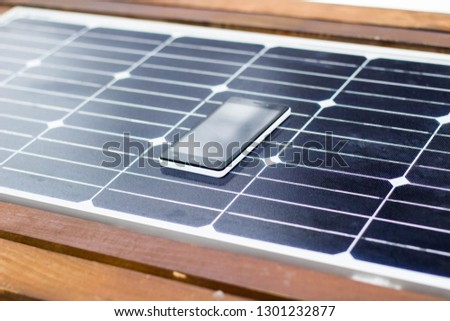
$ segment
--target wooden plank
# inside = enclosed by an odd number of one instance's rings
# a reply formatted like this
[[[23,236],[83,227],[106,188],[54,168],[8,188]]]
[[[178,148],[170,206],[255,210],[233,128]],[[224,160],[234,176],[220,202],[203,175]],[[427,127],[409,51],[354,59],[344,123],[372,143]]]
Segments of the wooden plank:
[[[320,300],[420,300],[436,299],[427,295],[383,288],[320,272],[255,257],[221,251],[196,245],[156,237],[99,223],[6,203],[0,203],[0,238],[31,245],[47,250],[61,253],[136,271],[176,279],[180,274],[184,275],[183,282],[214,289],[220,289],[228,293],[258,299],[288,298],[293,299]]]
[[[0,297],[2,291],[7,299],[35,298],[49,300],[213,300],[217,299],[236,300],[243,300],[243,297],[234,296],[188,284],[129,270],[40,249],[34,247],[0,239]]]
[[[298,0],[266,0],[262,1],[258,0],[208,0],[210,1],[199,0],[116,0],[116,2],[121,2],[151,4],[222,11],[236,12],[298,18],[315,20],[341,22],[353,24],[384,26],[390,26],[400,28],[443,31],[450,31],[450,21],[449,16],[445,14],[424,12],[349,6],[306,2]]]
[[[450,33],[425,30],[413,30],[396,27],[391,27],[363,24],[281,16],[270,14],[213,10],[193,8],[162,6],[145,4],[108,1],[88,1],[84,0],[74,1],[46,0],[5,0],[11,4],[30,5],[45,8],[125,16],[139,18],[179,22],[230,28],[237,28],[245,30],[279,33],[332,40],[388,46],[442,52],[450,52]],[[358,13],[364,17],[372,15],[367,7]],[[440,30],[447,30],[445,24]]]

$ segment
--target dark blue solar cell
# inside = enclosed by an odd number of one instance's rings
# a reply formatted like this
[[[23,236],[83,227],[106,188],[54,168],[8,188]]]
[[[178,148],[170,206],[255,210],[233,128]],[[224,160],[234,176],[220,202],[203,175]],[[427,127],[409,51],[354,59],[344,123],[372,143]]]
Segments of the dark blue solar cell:
[[[48,77],[52,77],[82,82],[87,83],[91,83],[100,85],[104,85],[111,81],[114,78],[111,76],[93,73],[86,71],[80,71],[59,69],[58,67],[52,67],[44,65],[27,69],[26,74],[38,75]]]
[[[373,221],[363,235],[364,238],[368,238],[386,241],[391,243],[408,245],[423,249],[435,250],[445,252],[450,252],[450,234],[414,227],[392,223],[377,221]]]
[[[270,200],[259,199],[247,196],[241,196],[228,208],[228,212],[232,212],[269,220],[307,226],[330,231],[335,231],[353,235],[357,235],[367,220],[366,218],[322,210],[301,206],[283,203]]]
[[[320,107],[318,104],[313,103],[274,97],[269,97],[257,95],[257,93],[239,93],[231,91],[224,91],[226,92],[219,93],[213,96],[210,100],[213,101],[223,102],[232,97],[239,97],[257,100],[272,103],[284,104],[290,107],[292,112],[301,114],[310,115],[315,114]]]
[[[177,127],[192,129],[198,125],[203,121],[205,120],[205,118],[196,116],[191,116],[186,119],[179,125]]]
[[[125,173],[118,177],[110,186],[110,188],[133,193],[150,196],[151,197],[165,199],[170,201],[186,203],[215,209],[224,209],[231,200],[235,197],[236,193],[227,192],[222,190],[218,190],[205,187],[196,186],[192,184],[183,184],[170,179],[164,180],[148,177],[137,176]]]
[[[270,70],[271,67],[276,68],[290,70],[297,70],[303,72],[309,72],[322,74],[327,75],[346,76],[350,76],[355,71],[355,67],[353,66],[337,65],[322,63],[315,61],[304,61],[291,59],[286,59],[274,57],[269,57],[264,55],[257,59],[253,64],[253,66],[260,66],[269,67],[266,69]]]
[[[108,37],[109,36],[117,37],[121,37],[136,38],[134,39],[129,39],[134,41],[138,40],[145,41],[143,42],[157,41],[161,42],[169,38],[169,35],[154,33],[144,32],[125,30],[114,29],[108,28],[95,28],[88,31],[87,35],[92,35]]]
[[[136,104],[144,107],[149,106],[154,107],[158,107],[183,111],[189,112],[197,106],[200,102],[200,101],[182,98],[169,97],[161,95],[153,94],[148,94],[133,92],[117,89],[108,89],[103,92],[97,96],[97,100],[106,100],[112,102],[121,102],[125,103]]]
[[[394,70],[401,70],[405,71],[422,73],[433,74],[450,75],[450,66],[443,65],[437,64],[433,64],[418,62],[414,62],[398,60],[382,59],[371,60],[368,66],[373,67],[379,67]]]
[[[31,138],[8,132],[1,132],[0,130],[0,148],[4,148],[9,149],[16,150],[20,149],[23,146],[30,141]]]
[[[51,159],[34,156],[26,154],[18,154],[4,164],[5,167],[28,172],[64,179],[93,185],[102,186],[110,181],[118,173],[115,171],[87,166]],[[45,190],[39,192],[45,194]]]
[[[290,164],[297,164],[315,167],[333,169],[333,170],[370,176],[374,177],[390,179],[402,176],[407,170],[409,166],[408,164],[396,163],[380,160],[370,159],[363,157],[358,157],[329,152],[320,151],[312,149],[306,149],[287,147],[284,152],[280,157],[281,160]]]
[[[50,30],[46,31],[33,29],[32,27],[27,29],[14,27],[9,25],[4,26],[0,27],[0,32],[4,32],[12,36],[19,37],[33,38],[37,40],[44,40],[61,41],[67,39],[71,34],[65,33],[59,33],[50,31]]]
[[[299,204],[304,204],[359,214],[366,215],[371,215],[382,201],[377,199],[319,189],[279,182],[258,179],[244,192],[247,194],[266,197],[268,198],[282,200]]]
[[[93,129],[105,132],[110,132],[122,135],[127,132],[132,136],[151,139],[163,136],[170,128],[151,124],[133,123],[135,122],[116,119],[111,119],[99,116],[87,115],[77,113],[72,115],[65,120],[65,124],[79,127]]]
[[[29,120],[23,120],[6,117],[0,115],[0,127],[2,131],[6,131],[16,133],[28,134],[29,135],[36,136],[42,132],[47,128],[46,124],[36,122]]]
[[[93,57],[107,59],[120,60],[132,62],[136,62],[142,58],[144,54],[137,54],[131,53],[117,52],[109,50],[88,48],[81,47],[77,47],[73,45],[68,45],[58,50],[58,55],[64,54],[84,56],[88,56]]]
[[[22,68],[23,68],[24,64],[18,63],[13,63],[9,61],[1,61],[1,58],[0,60],[0,70],[6,71],[9,72],[13,72],[17,71]],[[1,57],[1,52],[0,55]]]
[[[118,151],[124,151],[133,153],[135,151],[127,149],[124,142],[126,138],[122,135],[115,135],[103,133],[89,131],[84,129],[80,129],[65,127],[57,127],[47,132],[41,137],[54,140],[59,140],[70,143],[99,148],[103,148],[105,143],[112,142],[116,146]],[[129,143],[139,143],[143,145],[143,146],[147,146],[147,142],[142,140],[138,140],[135,138],[129,138]],[[127,142],[127,146],[131,146],[128,144]]]
[[[24,149],[25,152],[65,160],[67,160],[79,163],[90,165],[97,167],[102,167],[104,161],[105,162],[110,161],[106,154],[101,150],[89,148],[70,145],[58,142],[52,142],[44,140],[35,141]],[[124,166],[123,162],[112,168],[122,170]],[[131,162],[136,156],[130,156]],[[111,168],[112,167],[104,166],[103,167]],[[114,148],[112,151],[116,151]]]
[[[4,57],[10,59],[14,59],[14,63],[20,63],[20,61],[25,61],[35,59],[41,57],[43,54],[43,52],[33,52],[17,48],[18,49],[12,49],[2,48],[0,51],[0,57]]]
[[[215,189],[227,191],[240,192],[250,181],[252,177],[244,175],[239,175],[230,173],[223,178],[219,179],[187,172],[183,171],[173,170],[167,168],[163,168],[156,162],[154,160],[149,162],[147,159],[141,158],[140,161],[134,163],[127,172],[137,173],[146,176],[176,182],[183,182],[189,184],[194,184],[198,186],[203,186]],[[159,154],[156,152],[149,156],[159,157]],[[160,184],[164,184],[163,180]]]
[[[174,55],[183,56],[197,58],[204,58],[208,60],[217,60],[225,62],[231,62],[242,63],[242,64],[247,62],[252,58],[252,54],[247,54],[226,52],[218,50],[210,50],[204,49],[200,47],[194,49],[192,48],[177,47],[169,45],[158,52],[165,54],[170,54]]]
[[[165,79],[174,81],[190,83],[213,86],[222,84],[226,82],[228,78],[227,76],[204,74],[186,71],[178,71],[170,70],[148,67],[139,67],[132,72],[133,75],[141,76],[145,77]]]
[[[450,277],[450,257],[406,248],[377,243],[364,240],[360,240],[351,253],[357,259],[400,268],[438,275]]]
[[[436,150],[445,152],[450,153],[450,137],[442,136],[438,134],[438,135],[435,136],[427,147],[427,149],[432,150]]]
[[[402,146],[396,146],[361,140],[356,140],[345,138],[336,137],[332,134],[326,135],[303,132],[294,139],[294,145],[306,148],[326,150],[343,154],[348,154],[360,156],[404,162],[412,162],[418,154],[421,149],[415,148],[410,148]]]
[[[307,131],[320,132],[331,132],[335,135],[344,136],[351,138],[356,138],[369,140],[388,143],[398,144],[415,147],[423,147],[429,139],[431,135],[426,133],[406,131],[400,129],[390,128],[385,128],[367,125],[363,123],[359,124],[339,121],[340,120],[328,119],[323,119],[315,118],[306,128]]]
[[[257,220],[228,214],[224,214],[213,226],[218,232],[230,234],[253,239],[315,251],[332,254],[336,254],[345,251],[351,243],[353,239],[349,237],[328,233],[296,227]]]
[[[167,66],[177,68],[189,69],[193,70],[219,73],[231,75],[238,71],[240,67],[238,66],[226,64],[214,63],[202,61],[189,60],[172,58],[160,56],[156,54],[145,61],[144,65],[148,65]]]
[[[171,84],[162,82],[147,80],[143,80],[127,78],[127,79],[120,80],[115,83],[114,86],[119,87],[123,87],[133,89],[137,89],[152,92],[158,92],[176,96],[176,95],[188,97],[199,98],[205,98],[211,93],[210,89],[196,87],[192,87],[187,85]]]
[[[268,142],[280,144],[283,143],[288,143],[293,137],[297,132],[292,130],[288,130],[280,128],[277,128],[263,141]],[[284,123],[280,126],[282,127]]]
[[[416,205],[402,203],[388,200],[382,207],[376,216],[379,218],[402,222],[448,230],[450,229],[450,213],[449,211]]]
[[[416,164],[419,165],[441,168],[445,169],[450,170],[450,154],[442,152],[436,152],[425,150],[421,155]]]
[[[187,37],[182,37],[177,39],[172,43],[178,44],[178,43],[191,45],[203,47],[204,46],[212,47],[235,50],[244,51],[251,53],[256,53],[260,51],[263,47],[262,45],[252,44],[239,42],[235,42],[216,40],[199,38]]]
[[[271,54],[291,57],[296,58],[305,58],[311,60],[319,60],[349,64],[359,65],[363,63],[366,59],[362,56],[358,56],[342,54],[328,52],[314,51],[299,49],[295,49],[282,47],[279,47],[268,50],[267,54]]]
[[[154,123],[169,125],[174,125],[184,117],[184,114],[169,112],[171,111],[166,112],[161,110],[149,109],[144,108],[120,105],[119,104],[107,103],[96,101],[90,101],[81,108],[80,111],[85,112],[98,113],[96,114],[121,117],[125,119],[133,119],[137,121],[146,121]]]
[[[0,150],[0,163],[4,162],[5,160],[13,154],[13,152],[8,151],[1,149]],[[1,178],[1,173],[0,176]]]
[[[302,116],[296,115],[291,114],[288,119],[283,122],[280,126],[296,130],[303,128],[310,118],[311,117],[306,116]]]
[[[99,61],[95,60],[81,59],[70,58],[60,57],[53,55],[43,60],[43,63],[46,64],[59,65],[65,67],[86,69],[89,71],[94,71],[114,73],[126,71],[130,67],[131,63],[116,63]]]
[[[207,103],[203,103],[196,111],[196,114],[206,115],[208,116],[212,113],[219,107],[221,106],[221,104],[215,103],[205,102]]]
[[[450,124],[444,124],[446,125],[442,125],[441,129],[439,131],[440,134],[446,135],[450,135]]]
[[[328,171],[322,170],[315,168],[299,166],[293,167],[289,167],[284,164],[279,164],[274,167],[269,167],[264,170],[260,176],[278,180],[326,188],[338,191],[345,191],[355,193],[382,197],[386,196],[391,188],[391,184],[384,180],[363,177]]]
[[[438,122],[436,120],[410,116],[364,110],[360,110],[352,108],[348,108],[339,106],[334,106],[330,108],[325,108],[319,115],[319,117],[323,117],[339,119],[380,125],[398,128],[402,128],[428,132],[433,133],[438,126]]]
[[[365,79],[396,83],[403,84],[413,85],[425,87],[430,87],[446,89],[450,88],[450,79],[441,77],[420,75],[402,72],[396,72],[384,70],[377,70],[365,68],[357,75],[356,79]]]
[[[445,103],[450,101],[450,92],[437,90],[416,88],[412,87],[408,87],[397,85],[389,85],[376,83],[372,82],[362,81],[355,80],[345,87],[345,91],[354,91],[358,92],[369,93],[393,97],[399,97],[409,99],[416,99],[420,100]]]
[[[446,114],[450,113],[450,106],[446,105],[412,101],[385,97],[379,97],[354,93],[350,93],[343,91],[334,99],[336,103],[346,105],[375,109],[380,110],[393,111],[408,114],[412,114],[430,116],[434,117],[446,115]]]
[[[10,102],[6,102],[0,101],[0,113],[3,114],[12,115],[32,119],[40,121],[52,121],[60,119],[65,116],[67,112],[59,110],[47,109],[37,107],[30,104],[22,104]]]
[[[390,197],[391,199],[398,200],[415,203],[446,208],[450,209],[450,191],[421,186],[405,185],[396,188]]]
[[[29,28],[33,29],[33,27],[42,27],[54,29],[56,31],[63,30],[66,32],[71,31],[75,32],[85,28],[85,26],[74,24],[65,23],[50,21],[36,19],[28,18],[20,18],[14,20],[7,25],[11,26],[20,25],[26,26]]]
[[[314,100],[319,101],[327,99],[331,97],[335,93],[331,90],[320,89],[316,88],[302,87],[269,83],[262,81],[256,81],[240,79],[235,79],[229,84],[229,88],[244,91],[254,92],[263,94],[267,94],[285,97]]]
[[[239,75],[240,78],[247,77],[262,79],[266,79],[270,81],[279,81],[284,83],[288,83],[321,87],[337,89],[345,82],[345,78],[343,79],[331,78],[324,76],[309,75],[297,73],[286,71],[270,70],[253,68],[250,67],[243,72]]]
[[[98,207],[133,214],[145,217],[189,226],[200,227],[211,223],[219,213],[218,211],[181,204],[155,199],[142,197],[108,190],[106,190],[93,199],[94,206]]]
[[[42,195],[69,201],[78,202],[85,201],[94,195],[100,188],[60,180],[52,178],[6,170],[0,170],[0,181],[2,182],[2,186],[20,191]]]
[[[26,51],[28,49],[26,48],[32,49],[41,50],[44,52],[53,48],[57,46],[57,41],[52,43],[35,41],[27,39],[27,40],[24,39],[4,37],[0,34],[0,42],[3,46],[4,45],[21,48],[21,49]]]
[[[443,170],[427,168],[415,166],[408,172],[407,178],[410,182],[423,185],[433,186],[437,187],[450,189],[450,170]]]
[[[33,89],[41,90],[63,94],[83,96],[88,97],[92,95],[100,89],[99,87],[95,86],[88,86],[79,84],[69,83],[61,81],[57,81],[40,79],[18,76],[8,82],[7,81],[7,85],[23,87]]]
[[[128,41],[112,39],[101,38],[97,37],[89,37],[84,35],[75,39],[72,43],[75,44],[80,44],[98,46],[122,49],[137,50],[144,52],[148,52],[156,48],[158,44],[150,43],[146,43],[136,42],[131,39]]]

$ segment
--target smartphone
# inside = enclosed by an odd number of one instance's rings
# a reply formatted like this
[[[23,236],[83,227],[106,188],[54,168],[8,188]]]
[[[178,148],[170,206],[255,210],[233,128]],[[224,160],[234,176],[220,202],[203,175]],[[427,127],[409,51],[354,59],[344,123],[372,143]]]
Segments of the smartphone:
[[[208,117],[180,139],[167,147],[162,153],[160,160],[162,166],[175,169],[218,178],[225,176],[230,171],[290,115],[290,107],[286,105],[270,103],[237,97],[231,97],[226,101]]]

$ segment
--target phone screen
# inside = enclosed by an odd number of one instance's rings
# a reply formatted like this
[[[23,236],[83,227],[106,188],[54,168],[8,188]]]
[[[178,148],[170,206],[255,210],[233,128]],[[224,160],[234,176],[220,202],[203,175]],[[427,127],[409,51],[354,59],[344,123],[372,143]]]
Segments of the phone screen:
[[[162,153],[161,159],[176,164],[178,169],[190,171],[190,167],[202,168],[211,171],[221,172],[227,169],[232,170],[230,166],[236,159],[245,157],[250,151],[283,121],[289,116],[290,108],[285,105],[269,103],[247,99],[231,97],[207,118]],[[208,173],[197,170],[193,171],[208,175]],[[163,167],[168,162],[162,162]]]

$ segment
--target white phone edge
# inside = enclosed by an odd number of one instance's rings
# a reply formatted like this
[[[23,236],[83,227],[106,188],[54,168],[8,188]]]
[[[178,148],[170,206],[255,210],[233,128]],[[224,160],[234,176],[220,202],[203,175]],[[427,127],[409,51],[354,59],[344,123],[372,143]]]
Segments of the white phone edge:
[[[207,176],[215,178],[222,178],[227,174],[243,159],[252,151],[272,132],[280,125],[290,116],[291,112],[290,106],[287,110],[262,133],[241,153],[227,166],[221,170],[214,170],[202,167],[194,166],[188,164],[184,164],[170,160],[160,158],[160,165],[164,167],[183,171]]]

